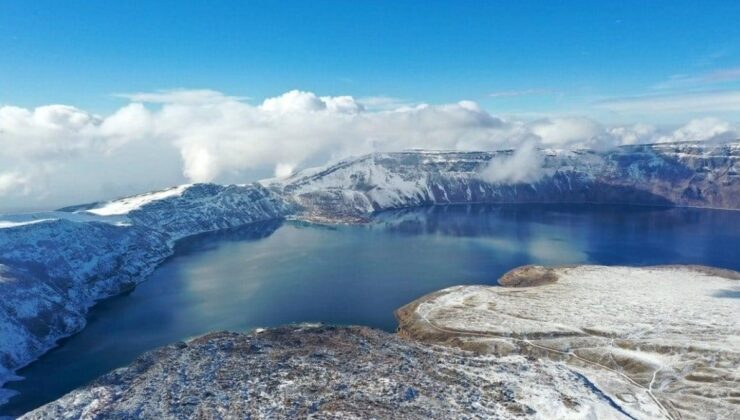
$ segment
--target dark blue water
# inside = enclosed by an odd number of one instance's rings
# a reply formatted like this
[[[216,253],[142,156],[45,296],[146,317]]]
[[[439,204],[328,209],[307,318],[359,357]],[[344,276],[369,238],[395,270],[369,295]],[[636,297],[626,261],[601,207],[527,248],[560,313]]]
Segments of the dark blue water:
[[[128,364],[138,355],[153,348],[215,330],[246,330],[295,322],[319,321],[328,323],[369,325],[391,331],[396,327],[393,310],[429,292],[457,284],[495,284],[497,278],[511,268],[528,263],[548,264],[589,263],[643,265],[676,263],[701,264],[740,269],[740,212],[688,209],[593,206],[478,206],[438,207],[380,214],[370,226],[319,227],[292,223],[266,223],[224,233],[194,237],[181,243],[175,256],[155,271],[151,278],[126,295],[103,301],[91,312],[87,328],[19,373],[28,379],[10,385],[22,394],[0,409],[1,414],[19,414],[52,400],[112,369]]]

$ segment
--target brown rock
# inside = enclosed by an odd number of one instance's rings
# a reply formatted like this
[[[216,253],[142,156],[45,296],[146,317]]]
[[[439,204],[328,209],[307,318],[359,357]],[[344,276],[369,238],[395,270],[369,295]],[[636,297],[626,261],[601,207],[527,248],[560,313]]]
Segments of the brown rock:
[[[535,265],[527,265],[510,270],[498,280],[498,285],[505,287],[529,287],[552,283],[556,282],[558,278],[554,270],[551,268]]]

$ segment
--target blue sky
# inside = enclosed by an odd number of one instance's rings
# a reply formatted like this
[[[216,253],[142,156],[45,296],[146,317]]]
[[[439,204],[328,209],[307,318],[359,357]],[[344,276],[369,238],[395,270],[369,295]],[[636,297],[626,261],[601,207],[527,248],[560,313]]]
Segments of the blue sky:
[[[740,138],[740,1],[360,1],[280,1],[0,0],[0,212],[49,208],[134,194],[187,182],[241,183],[290,173],[352,155],[414,148],[456,150],[498,150],[509,148],[532,152],[535,148],[604,149],[629,144],[684,141],[720,142]]]
[[[298,88],[322,95],[387,96],[414,102],[444,103],[468,99],[497,114],[586,114],[609,121],[649,119],[653,122],[684,120],[693,112],[647,115],[643,112],[615,113],[597,105],[604,101],[643,95],[678,95],[696,91],[723,92],[740,90],[740,1],[552,1],[445,2],[353,1],[214,1],[46,1],[2,0],[0,8],[0,103],[29,107],[53,103],[71,104],[99,114],[109,112],[126,102],[112,94],[180,88],[206,88],[259,100]],[[734,113],[718,110],[726,118]]]

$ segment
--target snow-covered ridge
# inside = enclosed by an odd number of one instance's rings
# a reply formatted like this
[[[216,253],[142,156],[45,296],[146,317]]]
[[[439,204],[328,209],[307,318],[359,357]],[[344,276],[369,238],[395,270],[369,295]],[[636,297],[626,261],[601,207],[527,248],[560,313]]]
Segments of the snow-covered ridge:
[[[0,353],[0,385],[13,378],[13,372],[48,351],[58,340],[84,328],[86,312],[96,301],[128,289],[144,279],[165,258],[171,254],[176,240],[199,233],[239,226],[254,222],[284,217],[292,210],[282,199],[258,184],[242,186],[224,186],[209,184],[198,184],[178,187],[167,191],[117,200],[89,210],[63,211],[2,217],[0,233]],[[0,389],[0,404],[11,395]]]
[[[8,220],[0,221],[0,229],[7,228],[17,227],[32,224],[45,222],[55,220],[55,219],[48,218],[46,219],[38,219],[22,221],[12,221]]]
[[[537,150],[535,158],[539,165],[525,170],[534,171],[529,181],[489,181],[483,174],[486,169],[506,164],[516,152],[512,150],[491,152],[415,151],[392,153],[378,153],[341,161],[326,167],[298,173],[285,179],[264,181],[266,185],[302,207],[303,217],[327,220],[342,218],[350,220],[363,218],[375,211],[423,205],[478,202],[497,203],[528,202],[582,202],[689,206],[734,209],[740,209],[740,142],[715,145],[695,143],[684,143],[628,146],[602,152],[587,150]]]

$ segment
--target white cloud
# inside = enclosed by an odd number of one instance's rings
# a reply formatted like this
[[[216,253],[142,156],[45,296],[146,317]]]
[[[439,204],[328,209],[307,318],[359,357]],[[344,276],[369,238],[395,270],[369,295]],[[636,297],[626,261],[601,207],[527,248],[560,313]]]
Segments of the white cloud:
[[[512,155],[504,158],[498,157],[492,160],[490,164],[479,174],[481,179],[492,183],[525,182],[531,182],[540,178],[541,159],[541,155],[535,146],[535,142],[530,141],[523,144],[515,150]]]
[[[693,75],[681,74],[676,74],[671,76],[666,80],[653,86],[654,89],[675,89],[699,86],[717,85],[723,83],[734,82],[740,80],[740,67],[734,67],[715,70],[708,72]]]
[[[595,107],[625,114],[644,114],[651,115],[663,113],[696,113],[729,112],[740,111],[740,90],[726,90],[722,91],[643,96],[627,98],[612,99],[596,103]]]
[[[3,154],[18,158],[31,157],[37,159],[43,159],[48,156],[71,155],[95,146],[92,139],[88,134],[100,122],[94,116],[71,106],[59,105],[49,105],[36,108],[32,110],[11,106],[0,107],[0,134],[4,138],[9,138],[13,140],[12,144],[3,144]]]
[[[715,118],[708,117],[693,120],[669,134],[660,136],[656,141],[660,142],[685,141],[723,141],[732,140],[740,138],[740,131],[735,127],[728,123]]]
[[[8,172],[6,173],[0,173],[0,196],[8,193],[12,191],[16,191],[21,190],[23,193],[28,187],[29,183],[27,177],[21,174],[14,172]]]
[[[126,95],[132,102],[106,116],[99,116],[71,106],[52,105],[29,109],[11,106],[0,106],[0,210],[54,206],[108,198],[186,182],[244,182],[270,176],[287,176],[300,167],[323,164],[332,159],[376,151],[390,151],[414,148],[467,150],[488,150],[520,148],[509,165],[490,175],[493,179],[523,180],[529,171],[515,169],[538,166],[532,158],[534,148],[612,147],[616,145],[677,139],[719,139],[737,135],[737,127],[717,119],[700,119],[674,130],[662,130],[646,125],[608,127],[584,117],[548,118],[531,121],[502,119],[490,114],[472,101],[438,105],[400,103],[395,107],[370,107],[349,96],[322,97],[310,92],[294,90],[254,105],[216,91],[204,90],[190,91],[178,90]]]
[[[547,147],[552,146],[556,147],[564,145],[568,146],[589,147],[601,147],[605,144],[610,147],[614,145],[609,136],[604,136],[605,132],[604,128],[593,120],[583,117],[560,118],[556,118],[544,119],[535,121],[529,126],[532,133],[539,138],[542,145]]]
[[[268,113],[280,114],[291,113],[302,113],[324,111],[352,114],[360,112],[364,110],[362,105],[357,102],[350,96],[328,97],[330,96],[318,97],[314,93],[296,90],[292,90],[280,96],[266,99],[264,101],[259,108]]]
[[[623,126],[611,127],[607,129],[609,135],[617,139],[620,144],[625,145],[629,145],[654,142],[656,139],[657,127],[647,124],[636,124],[631,126]]]
[[[175,90],[165,90],[154,92],[143,92],[115,94],[115,96],[127,99],[133,102],[152,103],[169,103],[196,104],[219,103],[225,100],[235,100],[239,101],[249,99],[245,97],[231,96],[227,96],[218,91],[207,89],[192,89],[188,90],[180,89]]]
[[[416,105],[410,101],[395,97],[387,96],[370,96],[368,97],[362,97],[357,99],[357,102],[363,106],[363,108],[370,110],[388,110],[397,109],[401,107],[408,107]]]
[[[288,113],[311,112],[326,110],[327,106],[326,102],[311,92],[307,92],[296,90],[292,90],[280,96],[266,99],[259,108],[270,113]]]
[[[548,95],[554,93],[550,90],[546,89],[525,89],[523,90],[514,90],[500,91],[489,93],[488,96],[493,98],[512,97],[526,96],[543,95]]]
[[[275,177],[280,178],[285,178],[293,174],[294,170],[294,166],[292,164],[280,162],[276,164],[274,172]]]

